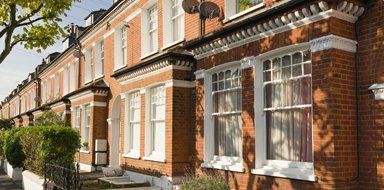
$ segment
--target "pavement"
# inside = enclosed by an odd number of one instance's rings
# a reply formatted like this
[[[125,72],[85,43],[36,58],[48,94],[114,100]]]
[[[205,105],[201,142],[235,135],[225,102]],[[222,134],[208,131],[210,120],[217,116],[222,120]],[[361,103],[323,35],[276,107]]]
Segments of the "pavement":
[[[0,168],[0,190],[22,190],[19,185],[16,184],[18,183],[13,182],[11,178],[3,171]]]

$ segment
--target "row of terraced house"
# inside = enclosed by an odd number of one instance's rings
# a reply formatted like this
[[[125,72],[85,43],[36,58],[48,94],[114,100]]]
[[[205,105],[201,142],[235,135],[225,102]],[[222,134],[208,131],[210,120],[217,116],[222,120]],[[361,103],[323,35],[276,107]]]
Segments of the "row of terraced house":
[[[210,0],[221,9],[219,18],[201,19],[201,14],[190,14],[184,11],[181,0],[118,0],[107,10],[94,11],[87,17],[85,26],[73,26],[70,34],[63,42],[63,52],[50,54],[1,104],[1,118],[13,119],[15,126],[32,126],[35,120],[46,110],[52,110],[62,116],[67,123],[81,132],[81,142],[89,142],[89,149],[81,149],[76,159],[83,171],[95,171],[104,166],[123,167],[132,178],[150,178],[155,185],[169,189],[176,187],[187,173],[217,172],[223,174],[233,189],[379,189],[384,188],[384,101],[384,49],[384,1],[377,0]],[[159,173],[161,177],[151,177],[148,171]]]

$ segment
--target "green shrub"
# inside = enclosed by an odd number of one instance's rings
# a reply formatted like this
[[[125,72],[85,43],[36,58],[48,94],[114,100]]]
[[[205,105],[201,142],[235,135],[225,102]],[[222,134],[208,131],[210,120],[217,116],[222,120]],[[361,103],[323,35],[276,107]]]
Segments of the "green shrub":
[[[3,153],[5,156],[7,160],[14,168],[18,168],[23,167],[23,162],[25,158],[25,155],[20,144],[20,138],[24,133],[25,132],[24,128],[12,128],[14,129],[7,130],[4,135],[3,146]]]
[[[230,190],[230,188],[228,184],[222,176],[218,175],[203,175],[199,176],[192,176],[186,179],[181,186],[180,190]]]
[[[4,141],[5,131],[1,131],[0,129],[0,156],[3,156],[3,145]]]
[[[12,120],[6,119],[2,119],[4,120],[0,120],[0,131],[3,131],[11,129],[13,125]]]
[[[47,110],[49,111],[44,111],[44,112],[40,117],[36,118],[35,122],[35,126],[63,126],[64,124],[64,122],[62,118],[57,114],[51,110]]]
[[[74,162],[75,154],[80,146],[80,136],[79,132],[69,127],[59,126],[51,126],[47,127],[32,127],[28,128],[28,132],[20,138],[22,149],[26,157],[24,161],[24,168],[33,172],[37,174],[41,175],[43,174],[44,164],[47,163],[58,165],[65,167],[70,167],[73,162]]]

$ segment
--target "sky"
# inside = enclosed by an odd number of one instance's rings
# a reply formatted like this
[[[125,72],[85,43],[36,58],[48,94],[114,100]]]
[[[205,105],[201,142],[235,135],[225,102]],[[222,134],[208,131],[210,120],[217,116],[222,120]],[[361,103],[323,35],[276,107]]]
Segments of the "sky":
[[[9,95],[11,91],[15,89],[17,85],[27,78],[28,74],[34,71],[35,67],[41,63],[43,58],[44,58],[49,54],[53,52],[61,52],[63,48],[62,47],[62,39],[56,41],[54,45],[48,48],[41,53],[37,53],[36,51],[32,50],[26,50],[20,45],[15,47],[10,54],[3,63],[0,64],[0,101],[4,100],[5,97]],[[61,24],[62,26],[66,26],[71,23],[74,23],[78,25],[84,26],[85,22],[84,18],[92,11],[102,9],[100,8],[107,9],[113,4],[113,0],[81,0],[81,2],[77,2],[73,4],[71,10],[67,11],[67,17],[63,17],[63,21]],[[4,44],[0,43],[0,50],[3,50],[3,45]]]

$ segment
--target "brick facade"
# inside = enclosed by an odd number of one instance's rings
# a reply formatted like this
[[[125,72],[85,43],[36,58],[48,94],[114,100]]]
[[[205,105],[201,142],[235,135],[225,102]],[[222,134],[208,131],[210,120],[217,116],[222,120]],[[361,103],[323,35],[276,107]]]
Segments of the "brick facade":
[[[76,49],[74,45],[38,67],[32,77],[21,84],[1,105],[1,117],[13,119],[16,126],[30,125],[46,108],[62,114],[64,120],[73,127],[77,118],[84,124],[84,106],[90,106],[90,120],[89,151],[80,151],[76,156],[76,161],[93,170],[101,166],[119,165],[130,171],[146,173],[156,173],[173,178],[176,185],[177,177],[184,176],[187,170],[198,174],[216,172],[224,176],[233,189],[383,189],[383,168],[381,151],[383,146],[381,142],[383,117],[380,110],[382,105],[369,88],[374,84],[383,84],[380,50],[383,34],[382,11],[384,5],[382,1],[361,2],[356,0],[342,1],[321,0],[311,1],[294,0],[266,1],[261,7],[244,14],[235,15],[230,18],[227,14],[230,0],[211,0],[222,9],[223,17],[201,21],[198,14],[184,14],[184,40],[168,47],[162,39],[166,34],[163,30],[168,24],[163,20],[165,0],[127,0],[117,2],[101,18],[77,36],[84,56],[79,59],[74,56]],[[267,57],[280,55],[299,49],[311,50],[312,110],[312,162],[314,178],[284,173],[284,169],[273,174],[254,174],[260,156],[258,138],[262,121],[258,120],[256,107],[263,107],[263,102],[255,97],[262,89],[255,88],[260,77],[257,73],[258,64]],[[241,170],[207,165],[207,138],[211,138],[205,120],[210,117],[205,96],[210,93],[206,80],[212,69],[230,66],[237,63],[241,69],[241,115],[242,139]],[[158,85],[164,85],[165,91],[165,156],[163,160],[154,160],[148,157],[151,122],[151,88]],[[128,95],[133,92],[140,92],[139,156],[126,156],[126,129],[129,125],[127,111]],[[158,3],[158,48],[152,55],[144,55],[142,26],[146,9]],[[126,26],[126,65],[116,68],[119,58],[117,54],[121,28]],[[106,164],[96,164],[96,140],[107,140]],[[97,52],[101,41],[104,45],[104,68],[102,77],[96,76]],[[75,83],[72,89],[65,93],[64,85],[73,85],[70,80],[64,82],[66,69],[73,67]],[[87,63],[86,55],[91,49],[94,54],[90,71],[91,81],[86,81]],[[28,99],[21,110],[21,100],[32,92],[36,92],[35,105]],[[58,95],[53,92],[56,86],[53,79],[59,77]],[[48,93],[44,95],[45,81],[51,81]],[[81,111],[78,118],[75,111],[78,107]],[[78,129],[83,132],[83,126]]]

